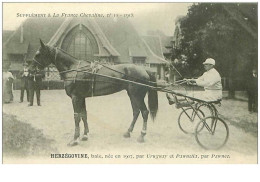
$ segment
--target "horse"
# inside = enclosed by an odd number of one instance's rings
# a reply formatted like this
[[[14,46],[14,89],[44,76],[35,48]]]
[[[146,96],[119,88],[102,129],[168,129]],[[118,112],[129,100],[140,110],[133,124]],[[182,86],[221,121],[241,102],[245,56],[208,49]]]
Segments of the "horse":
[[[84,126],[84,133],[81,139],[83,141],[87,141],[89,130],[87,119],[87,115],[85,98],[112,94],[124,90],[126,90],[131,102],[133,113],[133,118],[129,128],[123,135],[125,138],[129,138],[138,117],[141,111],[143,119],[143,125],[140,136],[137,139],[138,142],[144,142],[144,137],[147,131],[147,123],[149,112],[153,121],[155,119],[158,108],[158,95],[156,90],[140,85],[143,84],[156,86],[156,77],[154,72],[133,64],[121,64],[109,66],[104,66],[97,71],[96,74],[91,72],[90,62],[79,60],[61,49],[43,43],[40,38],[40,47],[36,53],[29,67],[31,71],[38,68],[42,70],[51,64],[55,65],[61,77],[64,82],[66,94],[71,98],[73,104],[75,128],[74,139],[68,143],[68,146],[74,146],[79,144],[80,138],[80,128],[79,124],[81,120],[83,120]],[[144,101],[147,91],[148,93],[148,110]],[[134,84],[133,82],[141,83],[139,84]]]

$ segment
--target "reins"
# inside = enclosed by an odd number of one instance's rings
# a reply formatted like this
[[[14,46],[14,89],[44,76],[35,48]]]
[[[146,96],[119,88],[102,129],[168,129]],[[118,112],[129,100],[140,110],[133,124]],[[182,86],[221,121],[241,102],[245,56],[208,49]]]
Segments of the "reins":
[[[157,82],[149,81],[148,81],[141,79],[131,76],[127,75],[126,74],[111,68],[110,67],[105,65],[98,62],[97,64],[98,64],[106,68],[115,72],[123,75],[129,78],[130,78],[141,81],[150,83],[154,84]],[[76,59],[77,59],[77,58],[69,54],[61,49],[60,50],[57,46],[55,49],[56,54],[55,52],[55,60],[56,62],[57,54],[57,50],[59,50],[68,55]],[[76,70],[68,70],[64,71],[61,71],[60,74],[67,73],[75,71]],[[88,65],[86,65],[82,67],[79,67],[79,69],[90,66]],[[85,60],[86,62],[91,63],[93,62],[86,60]]]
[[[167,89],[160,87],[151,86],[146,84],[140,83],[135,81],[131,81],[126,79],[122,79],[105,75],[103,75],[91,72],[91,66],[89,65],[80,66],[81,62],[80,59],[76,69],[72,69],[63,71],[59,71],[60,74],[64,74],[74,72],[75,70],[76,74],[72,81],[74,82],[74,83],[79,80],[82,81],[86,80],[87,81],[86,79],[77,79],[77,76],[78,72],[81,72],[89,74],[93,76],[92,81],[92,90],[93,88],[93,78],[95,78],[95,76],[98,76],[110,78],[115,80],[122,81],[135,84],[138,85],[140,85],[151,88],[152,89],[159,90],[170,91],[172,90]],[[127,78],[131,78],[138,81],[142,81],[142,82],[155,84],[158,82],[149,81],[137,78],[132,76],[126,75],[126,74],[116,70],[98,62],[97,64],[102,66],[117,73],[121,74],[127,77]],[[70,56],[75,59],[78,60],[77,58],[60,49],[57,47],[53,50],[55,50],[54,60],[56,64],[56,62],[58,54],[58,50],[59,50],[65,54]],[[180,80],[173,83],[168,85],[180,85],[186,83],[186,80]],[[177,72],[181,77],[183,77],[173,65],[171,65]],[[79,70],[86,67],[90,67],[89,69],[85,70]],[[42,64],[35,60],[34,60],[36,63],[44,67]],[[86,60],[85,60],[86,62],[91,63],[93,62]],[[63,79],[69,81],[71,80],[65,79]]]

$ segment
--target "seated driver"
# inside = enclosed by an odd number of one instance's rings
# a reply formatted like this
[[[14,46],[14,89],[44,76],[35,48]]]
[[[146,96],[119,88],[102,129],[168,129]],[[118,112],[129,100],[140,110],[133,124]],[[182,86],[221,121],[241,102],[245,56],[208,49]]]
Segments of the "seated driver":
[[[202,64],[204,65],[204,69],[206,70],[203,75],[196,79],[186,79],[188,84],[197,85],[205,88],[203,89],[205,90],[203,94],[199,93],[194,95],[193,97],[201,100],[208,101],[214,101],[221,100],[222,98],[222,87],[220,74],[218,72],[214,67],[215,65],[215,60],[211,58],[209,58]],[[176,97],[174,97],[170,94],[165,95],[167,96],[170,105],[176,103],[176,107],[179,107],[177,108],[188,106],[189,103],[179,103]]]

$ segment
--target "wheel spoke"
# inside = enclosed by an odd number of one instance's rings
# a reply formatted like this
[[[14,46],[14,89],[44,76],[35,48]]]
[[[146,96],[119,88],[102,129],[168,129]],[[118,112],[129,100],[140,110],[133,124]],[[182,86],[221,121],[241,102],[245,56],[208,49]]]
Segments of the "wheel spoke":
[[[227,124],[221,119],[217,117],[211,116],[209,117],[203,118],[203,120],[199,123],[198,124],[195,131],[195,137],[198,144],[205,149],[218,149],[224,146],[226,143],[228,139],[229,135],[229,130]],[[201,130],[201,125],[205,126]]]
[[[197,124],[198,123],[200,122],[200,118],[201,116],[205,115],[201,112],[203,111],[197,110],[197,112],[196,112],[191,108],[185,108],[181,113],[178,119],[178,123],[180,128],[184,133],[189,134],[193,134],[196,132],[194,131]],[[200,116],[199,118],[198,113]]]

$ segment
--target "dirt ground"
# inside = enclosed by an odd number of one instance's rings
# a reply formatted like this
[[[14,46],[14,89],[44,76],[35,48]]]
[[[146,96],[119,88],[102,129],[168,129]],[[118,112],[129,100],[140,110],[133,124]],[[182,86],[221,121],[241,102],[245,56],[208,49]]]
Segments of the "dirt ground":
[[[28,102],[18,103],[19,91],[14,91],[14,102],[10,104],[3,104],[3,112],[9,115],[17,116],[18,120],[29,124],[34,128],[41,130],[43,134],[47,139],[54,140],[51,145],[57,149],[58,153],[63,154],[84,154],[85,158],[54,158],[50,155],[41,157],[30,156],[24,158],[4,157],[3,162],[6,163],[257,163],[257,113],[249,114],[247,111],[247,102],[232,100],[222,100],[222,106],[218,109],[222,118],[224,118],[228,125],[230,134],[227,144],[221,149],[216,151],[203,149],[197,143],[194,136],[185,134],[179,129],[178,122],[178,118],[181,111],[173,106],[169,106],[164,93],[159,93],[159,110],[155,122],[148,120],[148,132],[145,138],[145,143],[138,143],[137,139],[140,134],[142,127],[142,119],[139,117],[131,137],[127,139],[122,136],[128,128],[132,119],[132,111],[129,99],[125,91],[107,96],[96,97],[86,99],[88,116],[88,120],[90,131],[88,141],[81,141],[79,145],[74,147],[68,147],[67,143],[72,140],[74,132],[74,126],[73,111],[71,101],[66,95],[64,90],[45,90],[41,92],[42,106],[38,107],[36,104],[32,107],[27,107]],[[83,131],[83,124],[81,121],[81,134]],[[242,128],[251,124],[251,128]]]

